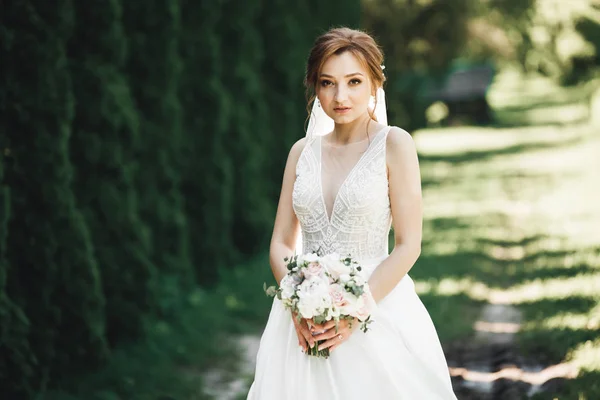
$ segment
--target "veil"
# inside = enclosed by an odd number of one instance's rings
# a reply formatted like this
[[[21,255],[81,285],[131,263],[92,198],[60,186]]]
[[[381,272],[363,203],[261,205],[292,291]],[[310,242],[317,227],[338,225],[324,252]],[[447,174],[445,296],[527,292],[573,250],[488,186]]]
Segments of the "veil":
[[[334,122],[323,110],[316,98],[313,104],[307,129],[306,136],[309,139],[318,136],[322,136],[332,131],[334,127]],[[381,87],[377,89],[375,97],[371,97],[369,108],[374,111],[374,115],[378,122],[387,126],[387,110],[386,106],[385,93],[384,89]]]

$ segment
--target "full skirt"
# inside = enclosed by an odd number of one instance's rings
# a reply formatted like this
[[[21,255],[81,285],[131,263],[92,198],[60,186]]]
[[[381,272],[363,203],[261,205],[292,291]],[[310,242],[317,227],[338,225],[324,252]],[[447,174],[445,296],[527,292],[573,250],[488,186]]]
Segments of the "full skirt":
[[[290,312],[284,308],[280,300],[274,299],[269,318],[260,343],[254,380],[248,395],[247,400],[390,400],[395,399],[418,400],[455,399],[444,354],[434,326],[428,313],[415,291],[414,283],[407,274],[387,297],[379,302],[372,316],[373,321],[365,334],[357,328],[348,340],[334,350],[328,359],[305,355],[301,350]],[[362,265],[366,275],[379,264],[375,261],[369,265]]]

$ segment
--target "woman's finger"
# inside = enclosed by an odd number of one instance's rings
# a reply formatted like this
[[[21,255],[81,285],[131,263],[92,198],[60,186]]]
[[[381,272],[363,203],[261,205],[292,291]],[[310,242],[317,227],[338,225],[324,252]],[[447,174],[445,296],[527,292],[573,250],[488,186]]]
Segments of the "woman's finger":
[[[332,347],[332,346],[341,344],[346,338],[343,334],[340,334],[331,339],[327,340],[319,345],[318,349],[319,351],[328,348]]]
[[[299,328],[298,322],[293,318],[294,327],[297,335],[299,345],[303,350],[305,353],[307,346],[306,341],[303,334],[302,333]]]
[[[307,350],[307,344],[302,335],[298,332],[297,333],[298,341],[299,345],[303,351],[304,352],[308,351]]]
[[[325,324],[325,328],[328,329],[330,329],[336,326],[336,321],[332,320],[330,321],[329,321]],[[339,323],[338,324],[339,326]]]
[[[301,319],[299,322],[296,318],[296,315],[293,314],[292,317],[295,328],[300,342],[303,340],[306,342],[312,347],[314,346],[315,340],[312,335],[307,326],[307,323],[305,319]],[[306,352],[306,347],[301,342],[301,345]]]
[[[328,338],[343,331],[349,330],[349,324],[346,320],[342,320],[338,322],[337,329],[334,321],[325,325],[326,329],[316,332],[318,334],[315,336],[318,340],[322,340],[322,338]],[[315,334],[315,332],[312,333]]]
[[[329,321],[326,322],[326,323],[322,325],[322,329],[324,330],[328,330],[334,328],[336,326],[336,322],[333,320]],[[339,327],[339,324],[338,325]]]
[[[329,350],[330,355],[336,348],[340,346],[341,342],[339,343],[337,343],[330,347]]]
[[[334,327],[336,323],[333,319],[322,324],[311,324],[310,328],[312,332],[323,332]]]
[[[317,341],[327,340],[335,338],[339,338],[339,335],[342,335],[342,337],[348,337],[350,332],[347,328],[338,328],[337,332],[335,328],[332,328],[321,334],[314,337]]]
[[[313,347],[315,342],[315,338],[314,337],[309,330],[307,325],[305,321],[303,321],[298,325],[301,333],[310,346],[311,347]]]

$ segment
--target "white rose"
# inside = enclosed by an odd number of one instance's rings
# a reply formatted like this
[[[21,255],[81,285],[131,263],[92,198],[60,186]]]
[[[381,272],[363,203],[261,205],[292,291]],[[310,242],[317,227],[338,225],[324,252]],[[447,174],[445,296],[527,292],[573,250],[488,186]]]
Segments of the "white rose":
[[[309,253],[301,255],[300,255],[297,260],[297,262],[298,264],[315,262],[319,260],[319,258],[317,254],[313,253]]]
[[[339,277],[340,282],[343,283],[347,283],[351,278],[349,274],[341,274]]]
[[[281,280],[280,285],[282,292],[281,293],[282,299],[289,299],[294,295],[296,286],[293,279],[290,275],[287,275]]]
[[[340,256],[336,253],[332,253],[323,257],[321,261],[325,268],[334,279],[338,279],[342,274],[350,274],[351,268],[343,263],[340,259]]]
[[[350,315],[354,316],[354,313],[355,315],[357,309],[358,297],[353,294],[350,292],[344,292],[344,304],[340,309],[340,313],[343,315]]]
[[[328,282],[320,277],[315,276],[305,280],[302,284],[299,285],[297,293],[299,298],[298,304],[298,308],[303,318],[311,318],[324,313],[325,309],[331,307],[331,298],[329,294],[329,287]]]

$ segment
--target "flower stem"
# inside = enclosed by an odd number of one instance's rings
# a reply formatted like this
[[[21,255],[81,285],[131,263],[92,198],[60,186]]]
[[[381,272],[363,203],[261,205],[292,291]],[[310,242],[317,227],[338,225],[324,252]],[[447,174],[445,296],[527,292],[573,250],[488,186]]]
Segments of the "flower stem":
[[[312,356],[328,358],[330,354],[329,349],[329,348],[324,349],[319,351],[318,347],[320,344],[324,342],[325,341],[319,341],[312,347],[310,349],[307,353],[308,355]]]

